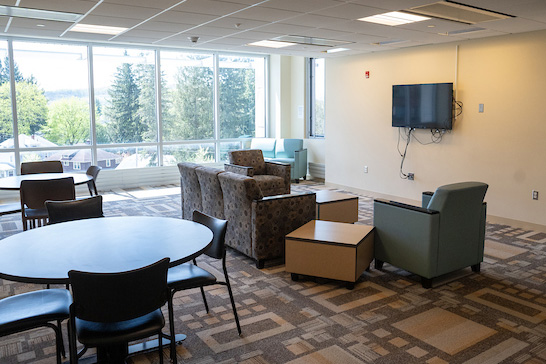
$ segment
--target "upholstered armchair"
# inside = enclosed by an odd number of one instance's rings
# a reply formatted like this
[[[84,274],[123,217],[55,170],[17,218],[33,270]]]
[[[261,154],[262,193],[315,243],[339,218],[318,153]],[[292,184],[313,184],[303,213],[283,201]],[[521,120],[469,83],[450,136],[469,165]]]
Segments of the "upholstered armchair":
[[[247,150],[235,150],[229,152],[229,164],[225,164],[225,170],[231,172],[254,178],[256,181],[264,196],[270,196],[290,193],[290,164],[275,162],[265,162],[262,151],[258,149],[249,149]]]
[[[423,206],[419,207],[381,199],[374,199],[375,253],[375,267],[380,270],[385,262],[420,276],[423,287],[430,288],[432,284],[432,279],[451,272],[470,266],[474,272],[479,272],[483,259],[486,217],[486,203],[483,202],[488,185],[480,182],[462,182],[439,187],[434,193],[424,193],[422,198]]]

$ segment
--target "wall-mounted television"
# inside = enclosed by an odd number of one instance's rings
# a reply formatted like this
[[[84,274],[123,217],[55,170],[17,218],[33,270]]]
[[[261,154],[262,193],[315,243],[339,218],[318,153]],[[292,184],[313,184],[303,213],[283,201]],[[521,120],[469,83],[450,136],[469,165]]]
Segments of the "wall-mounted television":
[[[392,118],[392,127],[399,127],[416,128],[427,129],[443,129],[448,130],[452,129],[453,109],[453,83],[433,83],[429,84],[393,85]]]

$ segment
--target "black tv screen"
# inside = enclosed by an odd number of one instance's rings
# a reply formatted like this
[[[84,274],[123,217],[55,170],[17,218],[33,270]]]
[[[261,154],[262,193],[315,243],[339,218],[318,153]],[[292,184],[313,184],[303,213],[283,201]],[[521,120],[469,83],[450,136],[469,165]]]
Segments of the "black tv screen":
[[[453,105],[453,83],[434,83],[427,84],[393,85],[392,122],[392,127],[401,127],[431,129],[452,129]]]

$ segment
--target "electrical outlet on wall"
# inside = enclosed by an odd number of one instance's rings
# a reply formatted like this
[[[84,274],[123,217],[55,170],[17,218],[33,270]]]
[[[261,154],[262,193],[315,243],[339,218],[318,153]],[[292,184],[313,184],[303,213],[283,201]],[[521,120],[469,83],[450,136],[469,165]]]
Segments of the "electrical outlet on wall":
[[[410,180],[412,180],[413,182],[414,178],[414,173],[408,173],[407,175],[407,179]]]
[[[532,193],[532,199],[534,200],[538,200],[539,196],[539,192],[535,190],[533,190]]]
[[[364,173],[368,173],[368,166],[364,166]]]

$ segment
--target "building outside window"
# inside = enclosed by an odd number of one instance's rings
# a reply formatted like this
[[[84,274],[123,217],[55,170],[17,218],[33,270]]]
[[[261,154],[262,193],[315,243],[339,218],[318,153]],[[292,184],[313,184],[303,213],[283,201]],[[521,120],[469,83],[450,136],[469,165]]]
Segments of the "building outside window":
[[[66,44],[49,41],[0,41],[0,177],[14,174],[20,162],[39,160],[61,160],[66,171],[95,164],[107,169],[135,168],[172,165],[184,160],[202,163],[220,162],[227,159],[227,151],[241,148],[245,138],[265,136],[266,64],[264,56],[241,56],[126,47],[112,47],[72,43]],[[13,65],[14,80],[10,79],[9,65]],[[11,99],[11,86],[15,89],[15,100]],[[18,132],[18,140],[14,141],[14,130]],[[13,50],[13,60],[9,56],[10,46]],[[94,77],[90,81],[90,69]]]
[[[325,59],[310,58],[308,64],[308,115],[308,131],[309,137],[315,137],[317,138],[325,136]]]

